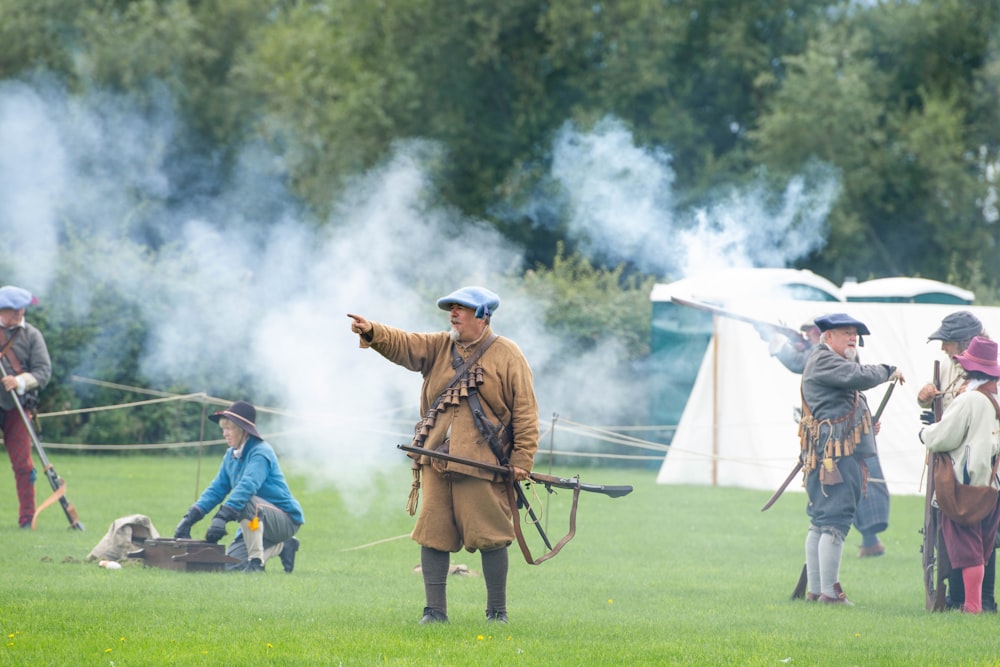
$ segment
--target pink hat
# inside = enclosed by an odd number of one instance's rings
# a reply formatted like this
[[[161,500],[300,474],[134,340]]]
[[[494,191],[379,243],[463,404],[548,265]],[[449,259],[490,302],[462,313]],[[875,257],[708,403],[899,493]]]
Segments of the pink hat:
[[[986,338],[978,336],[972,338],[968,347],[965,351],[954,357],[966,371],[978,371],[992,377],[1000,378],[1000,366],[997,362],[998,352],[998,346],[996,342]]]

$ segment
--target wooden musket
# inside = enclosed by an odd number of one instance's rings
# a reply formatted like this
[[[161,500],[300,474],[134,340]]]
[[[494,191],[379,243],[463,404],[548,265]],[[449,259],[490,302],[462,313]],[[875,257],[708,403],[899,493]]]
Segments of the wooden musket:
[[[759,331],[763,329],[784,335],[792,342],[798,344],[804,344],[806,339],[802,332],[787,326],[755,318],[704,302],[676,297],[671,297],[671,301],[677,304],[708,312],[720,316],[751,324]]]
[[[934,472],[935,458],[929,451],[926,456],[926,481],[924,525],[922,530],[923,538],[921,547],[923,574],[925,589],[925,607],[927,611],[944,611],[946,606],[945,583],[951,567],[943,545],[940,527],[940,512],[934,505]],[[935,423],[940,421],[943,410],[943,396],[941,392],[940,361],[936,360],[934,364],[933,383],[937,392],[932,402],[932,409]]]
[[[575,535],[575,521],[577,505],[580,491],[584,491],[606,495],[613,498],[620,497],[631,493],[634,488],[630,485],[602,485],[583,483],[578,477],[564,478],[533,472],[529,473],[529,481],[543,485],[551,494],[554,487],[573,490],[573,496],[569,532],[553,546],[530,506],[527,499],[513,473],[513,467],[483,462],[429,449],[400,444],[397,448],[408,453],[432,457],[493,472],[502,476],[506,483],[509,503],[511,507],[515,534],[526,562],[536,565],[555,556]],[[532,557],[520,526],[520,510],[522,506],[529,514],[531,520],[549,551],[537,559]]]
[[[46,454],[26,412],[15,390],[9,390],[10,394],[21,419],[42,463],[44,472],[53,490],[52,494],[37,507],[31,523],[33,530],[36,526],[38,514],[56,500],[59,502],[72,529],[84,531],[84,526],[79,520],[75,507],[65,497],[65,482],[55,471]],[[0,379],[9,375],[4,365],[0,362]]]

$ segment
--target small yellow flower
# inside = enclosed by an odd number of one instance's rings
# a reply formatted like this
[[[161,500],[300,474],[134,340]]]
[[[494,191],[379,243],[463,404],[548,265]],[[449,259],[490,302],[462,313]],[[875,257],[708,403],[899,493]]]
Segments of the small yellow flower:
[[[103,651],[106,653],[109,653],[113,651],[113,649],[111,648],[107,648]]]
[[[480,634],[480,635],[477,636],[477,640],[479,641],[483,641],[484,640],[484,636]]]
[[[273,648],[273,645],[269,642],[267,643],[266,644],[266,648],[269,650]]]
[[[608,604],[613,604],[614,602],[614,600],[613,599],[609,599],[608,602]]]

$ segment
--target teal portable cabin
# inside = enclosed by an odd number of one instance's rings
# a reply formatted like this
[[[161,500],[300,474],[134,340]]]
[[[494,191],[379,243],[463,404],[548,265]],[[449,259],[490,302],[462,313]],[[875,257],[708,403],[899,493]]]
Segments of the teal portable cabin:
[[[840,287],[846,302],[879,302],[972,305],[974,300],[974,293],[950,284],[924,278],[890,277],[859,282],[849,279]]]

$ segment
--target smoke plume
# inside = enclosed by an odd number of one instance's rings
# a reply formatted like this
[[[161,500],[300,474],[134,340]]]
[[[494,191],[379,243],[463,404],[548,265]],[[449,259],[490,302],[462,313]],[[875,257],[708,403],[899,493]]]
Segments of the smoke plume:
[[[560,341],[543,329],[545,307],[508,278],[522,265],[522,255],[485,222],[467,219],[439,204],[424,166],[438,147],[421,140],[400,141],[380,166],[356,177],[325,225],[309,218],[283,187],[281,158],[256,145],[243,147],[235,177],[223,181],[212,164],[184,152],[186,136],[166,96],[144,105],[110,93],[72,96],[55,83],[37,80],[0,84],[0,221],[6,242],[3,282],[22,285],[71,317],[88,319],[100,294],[110,289],[124,296],[152,333],[141,371],[153,382],[199,390],[198,379],[211,378],[218,386],[247,381],[262,395],[278,397],[268,424],[282,457],[318,483],[332,483],[357,495],[387,465],[406,465],[392,445],[408,441],[418,414],[419,376],[388,363],[372,350],[361,350],[349,329],[348,312],[410,330],[431,331],[447,327],[447,315],[433,305],[437,298],[464,284],[486,284],[502,295],[494,329],[517,342],[535,368],[542,423],[553,413],[605,425],[640,409],[625,377],[608,376],[619,353],[614,335],[587,355],[566,360]],[[609,118],[587,133],[567,124],[554,140],[551,180],[561,190],[570,232],[596,261],[628,262],[656,275],[680,278],[691,265],[724,264],[782,265],[816,248],[835,186],[792,182],[778,198],[762,190],[734,192],[700,211],[676,211],[669,154],[637,146],[621,123]],[[87,376],[88,366],[71,371]]]

